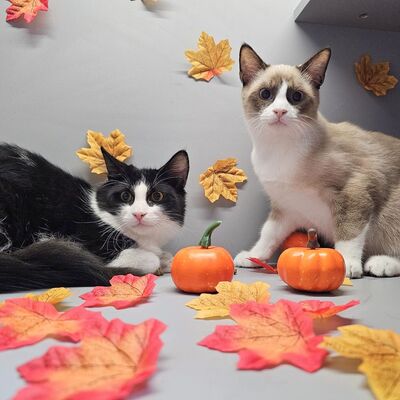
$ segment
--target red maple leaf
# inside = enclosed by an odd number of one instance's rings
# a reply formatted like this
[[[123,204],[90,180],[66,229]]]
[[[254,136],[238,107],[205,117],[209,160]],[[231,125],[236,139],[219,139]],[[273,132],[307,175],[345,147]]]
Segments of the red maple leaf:
[[[43,356],[35,359],[23,365],[18,368],[19,374],[30,384],[18,392],[13,400],[61,400],[72,399],[76,400],[99,399],[106,400],[127,398],[138,385],[146,380],[154,373],[162,343],[159,336],[167,328],[162,322],[152,319],[137,325],[126,324],[117,319],[111,321],[98,332],[84,337],[79,346],[71,348],[58,346],[50,348]]]
[[[248,259],[255,264],[262,267],[268,272],[273,274],[277,274],[277,269],[266,263],[257,258],[251,257],[248,258]]]
[[[29,23],[36,17],[39,11],[48,11],[48,0],[8,0],[13,4],[7,8],[6,12],[7,14],[6,21],[11,21],[19,18],[23,15],[26,22]]]
[[[114,276],[110,281],[111,286],[105,287],[100,286],[94,288],[91,292],[83,294],[80,297],[85,300],[84,307],[113,306],[117,309],[121,309],[136,305],[149,297],[152,293],[155,286],[154,280],[158,278],[154,275],[150,274],[141,277],[135,276],[131,274]]]
[[[43,302],[38,302],[29,298],[9,299],[0,308],[0,350],[15,348],[20,347],[38,342],[48,337],[77,342],[86,334],[93,330],[97,330],[104,320],[100,313],[91,312],[79,307],[70,310],[64,313],[58,312],[52,304]]]
[[[327,318],[337,314],[342,311],[359,304],[360,302],[357,300],[352,300],[345,304],[341,305],[337,305],[334,303],[329,301],[311,300],[307,300],[301,301],[299,303],[306,314],[312,318],[316,319],[319,318]]]
[[[316,371],[321,367],[328,351],[317,347],[323,341],[323,336],[316,336],[313,330],[313,323],[311,318],[306,316],[299,304],[285,300],[281,300],[274,304],[262,304],[255,302],[232,305],[229,314],[238,325],[234,326],[217,326],[215,332],[198,343],[209,348],[225,352],[239,352],[238,369],[261,369],[273,367],[285,362],[289,363],[310,372]]]

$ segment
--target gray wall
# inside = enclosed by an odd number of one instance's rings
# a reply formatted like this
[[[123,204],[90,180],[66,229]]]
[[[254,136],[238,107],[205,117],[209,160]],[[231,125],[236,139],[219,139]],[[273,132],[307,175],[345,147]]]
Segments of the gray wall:
[[[355,80],[352,63],[364,52],[370,52],[375,60],[391,60],[393,73],[400,77],[400,34],[313,25],[295,25],[292,14],[298,0],[159,0],[160,7],[151,13],[139,0],[52,0],[50,4],[51,10],[28,26],[22,23],[10,25],[0,21],[0,140],[13,142],[42,154],[55,163],[80,176],[89,177],[88,168],[75,156],[75,150],[85,145],[85,132],[90,129],[107,133],[116,128],[122,130],[135,151],[133,161],[139,166],[159,166],[180,148],[187,148],[191,158],[187,223],[181,235],[169,246],[173,249],[197,242],[201,232],[210,220],[221,219],[225,222],[215,237],[215,242],[228,248],[234,253],[253,243],[268,211],[268,203],[252,171],[249,158],[250,144],[243,121],[237,61],[232,72],[208,83],[194,81],[186,77],[188,65],[183,54],[185,49],[194,48],[202,29],[219,39],[229,38],[236,62],[239,48],[243,40],[252,45],[268,63],[301,63],[321,47],[329,45],[333,50],[333,57],[321,95],[321,109],[325,116],[335,121],[349,119],[369,129],[381,130],[393,134],[400,133],[399,109],[400,101],[400,86],[381,99],[364,91]],[[217,159],[232,156],[238,158],[240,167],[248,173],[249,181],[240,188],[237,206],[222,201],[212,205],[204,197],[198,182],[198,175]],[[2,16],[9,3],[2,0],[0,7]]]

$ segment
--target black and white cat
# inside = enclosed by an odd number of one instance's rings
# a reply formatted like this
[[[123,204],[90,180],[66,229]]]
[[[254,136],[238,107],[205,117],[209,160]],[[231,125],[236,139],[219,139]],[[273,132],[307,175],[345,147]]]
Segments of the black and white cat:
[[[73,176],[50,163],[42,157],[14,145],[0,144],[0,292],[5,292],[59,286],[90,286],[107,284],[110,277],[116,274],[131,273],[141,275],[148,273],[160,273],[169,269],[172,255],[162,251],[161,247],[174,237],[184,223],[185,209],[185,186],[189,169],[188,154],[182,150],[178,152],[160,169],[142,169],[120,162],[102,149],[108,173],[108,180],[98,188],[94,188],[82,179]]]

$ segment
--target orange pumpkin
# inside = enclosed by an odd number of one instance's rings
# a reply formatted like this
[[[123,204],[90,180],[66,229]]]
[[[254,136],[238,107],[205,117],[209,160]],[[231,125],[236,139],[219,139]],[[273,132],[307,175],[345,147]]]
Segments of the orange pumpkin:
[[[334,290],[342,285],[345,275],[345,263],[342,255],[336,250],[329,248],[319,248],[316,230],[311,228],[308,232],[308,243],[306,248],[296,247],[285,250],[280,256],[278,260],[277,267],[278,273],[282,280],[292,288],[305,291],[318,292],[325,292]]]
[[[308,236],[307,234],[303,232],[296,231],[292,233],[284,240],[284,241],[281,246],[281,251],[283,251],[289,248],[296,247],[307,247],[308,240]]]
[[[217,221],[208,227],[200,241],[199,246],[192,246],[184,248],[178,251],[173,259],[171,267],[171,275],[176,287],[185,292],[193,293],[216,292],[215,288],[218,283],[222,281],[231,281],[234,274],[234,265],[233,260],[229,252],[225,249],[221,247],[211,246],[211,234],[221,223],[221,221]]]

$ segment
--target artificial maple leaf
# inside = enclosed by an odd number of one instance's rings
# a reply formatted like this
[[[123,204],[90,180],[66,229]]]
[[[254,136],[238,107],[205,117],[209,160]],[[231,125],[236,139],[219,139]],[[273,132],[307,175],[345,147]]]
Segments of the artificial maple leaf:
[[[20,347],[38,342],[48,337],[52,337],[62,340],[79,341],[83,335],[94,329],[103,321],[103,317],[98,313],[91,312],[81,308],[75,308],[63,313],[58,312],[52,304],[43,302],[38,302],[28,298],[21,298],[17,299],[6,300],[4,304],[0,309],[0,350],[15,348]]]
[[[353,284],[350,278],[346,277],[345,277],[343,281],[342,286],[353,286]]]
[[[102,133],[89,130],[87,133],[87,141],[90,147],[88,148],[81,148],[76,153],[79,158],[90,165],[91,171],[92,173],[101,174],[106,173],[107,171],[103,156],[101,152],[101,146],[110,154],[118,160],[122,162],[132,155],[132,148],[125,143],[125,135],[121,133],[117,128],[116,130],[112,131],[108,137],[104,137]]]
[[[6,12],[7,14],[6,21],[11,21],[20,18],[23,14],[25,22],[30,23],[36,17],[39,11],[48,11],[48,0],[8,0],[13,4],[7,8]]]
[[[202,174],[200,176],[199,182],[203,187],[205,192],[205,196],[213,203],[220,198],[221,195],[228,200],[236,202],[237,198],[237,190],[236,183],[244,182],[247,178],[243,170],[236,167],[237,161],[235,158],[226,158],[228,159],[218,160]]]
[[[316,319],[321,318],[327,318],[337,314],[342,311],[359,304],[360,302],[356,300],[349,301],[348,303],[341,305],[337,305],[330,301],[310,300],[306,300],[304,301],[300,301],[299,303],[306,314],[312,318]]]
[[[162,342],[159,337],[166,327],[162,322],[155,320],[149,320],[137,325],[126,324],[117,319],[109,322],[103,334],[85,336],[79,346],[72,348],[58,346],[50,348],[42,357],[35,359],[17,368],[20,374],[30,384],[18,392],[14,400],[34,400],[99,399],[106,400],[127,398],[138,385],[148,379],[155,371]]]
[[[389,75],[389,68],[390,70],[389,62],[383,62],[375,64],[372,63],[370,55],[366,54],[361,57],[359,63],[355,63],[355,71],[357,78],[360,83],[366,90],[370,90],[377,96],[383,96],[387,94],[387,90],[394,88],[398,81],[396,77]]]
[[[315,371],[321,367],[326,356],[327,352],[317,346],[323,341],[323,336],[316,336],[313,330],[313,322],[311,318],[305,315],[300,305],[286,300],[281,300],[274,304],[262,304],[255,302],[248,302],[244,304],[231,305],[230,316],[237,322],[237,326],[217,326],[215,332],[198,343],[203,346],[225,352],[239,352],[238,369],[261,369],[273,367],[284,362],[292,364],[309,372]]]
[[[268,264],[257,258],[251,257],[248,258],[248,259],[255,264],[262,267],[263,268],[268,272],[273,274],[277,274],[277,269]]]
[[[249,301],[255,301],[261,303],[268,302],[270,295],[269,290],[268,292],[269,285],[263,282],[256,282],[251,284],[247,284],[237,281],[232,282],[220,282],[216,287],[217,294],[202,294],[197,298],[187,303],[185,305],[198,311],[195,317],[199,319],[221,317],[219,318],[229,317],[230,307],[233,304],[240,304]]]
[[[68,289],[63,287],[58,287],[60,288],[52,288],[48,290],[45,292],[38,294],[34,294],[30,293],[25,295],[25,297],[30,298],[33,300],[41,302],[47,302],[52,304],[56,304],[61,302],[66,298],[70,296],[71,296],[72,292]]]
[[[129,274],[126,275],[115,275],[110,281],[111,286],[105,287],[100,286],[94,288],[91,292],[83,294],[80,297],[85,300],[84,307],[114,306],[117,309],[121,309],[133,306],[147,299],[152,293],[155,286],[155,280],[157,276],[150,274],[140,277]]]
[[[188,75],[198,80],[203,80],[210,81],[213,77],[221,74],[226,71],[230,71],[234,63],[230,56],[231,52],[231,48],[227,39],[221,41],[217,44],[215,44],[214,38],[205,32],[202,32],[198,41],[198,46],[199,50],[196,51],[190,50],[185,51],[186,59],[192,64],[192,68],[188,71]]]
[[[349,358],[361,359],[362,361],[358,369],[367,376],[368,382],[377,399],[382,400],[400,400],[400,335],[390,330],[383,330],[373,329],[360,325],[351,325],[338,328],[342,335],[334,337],[325,337],[323,343],[324,347],[334,350],[343,356]]]

